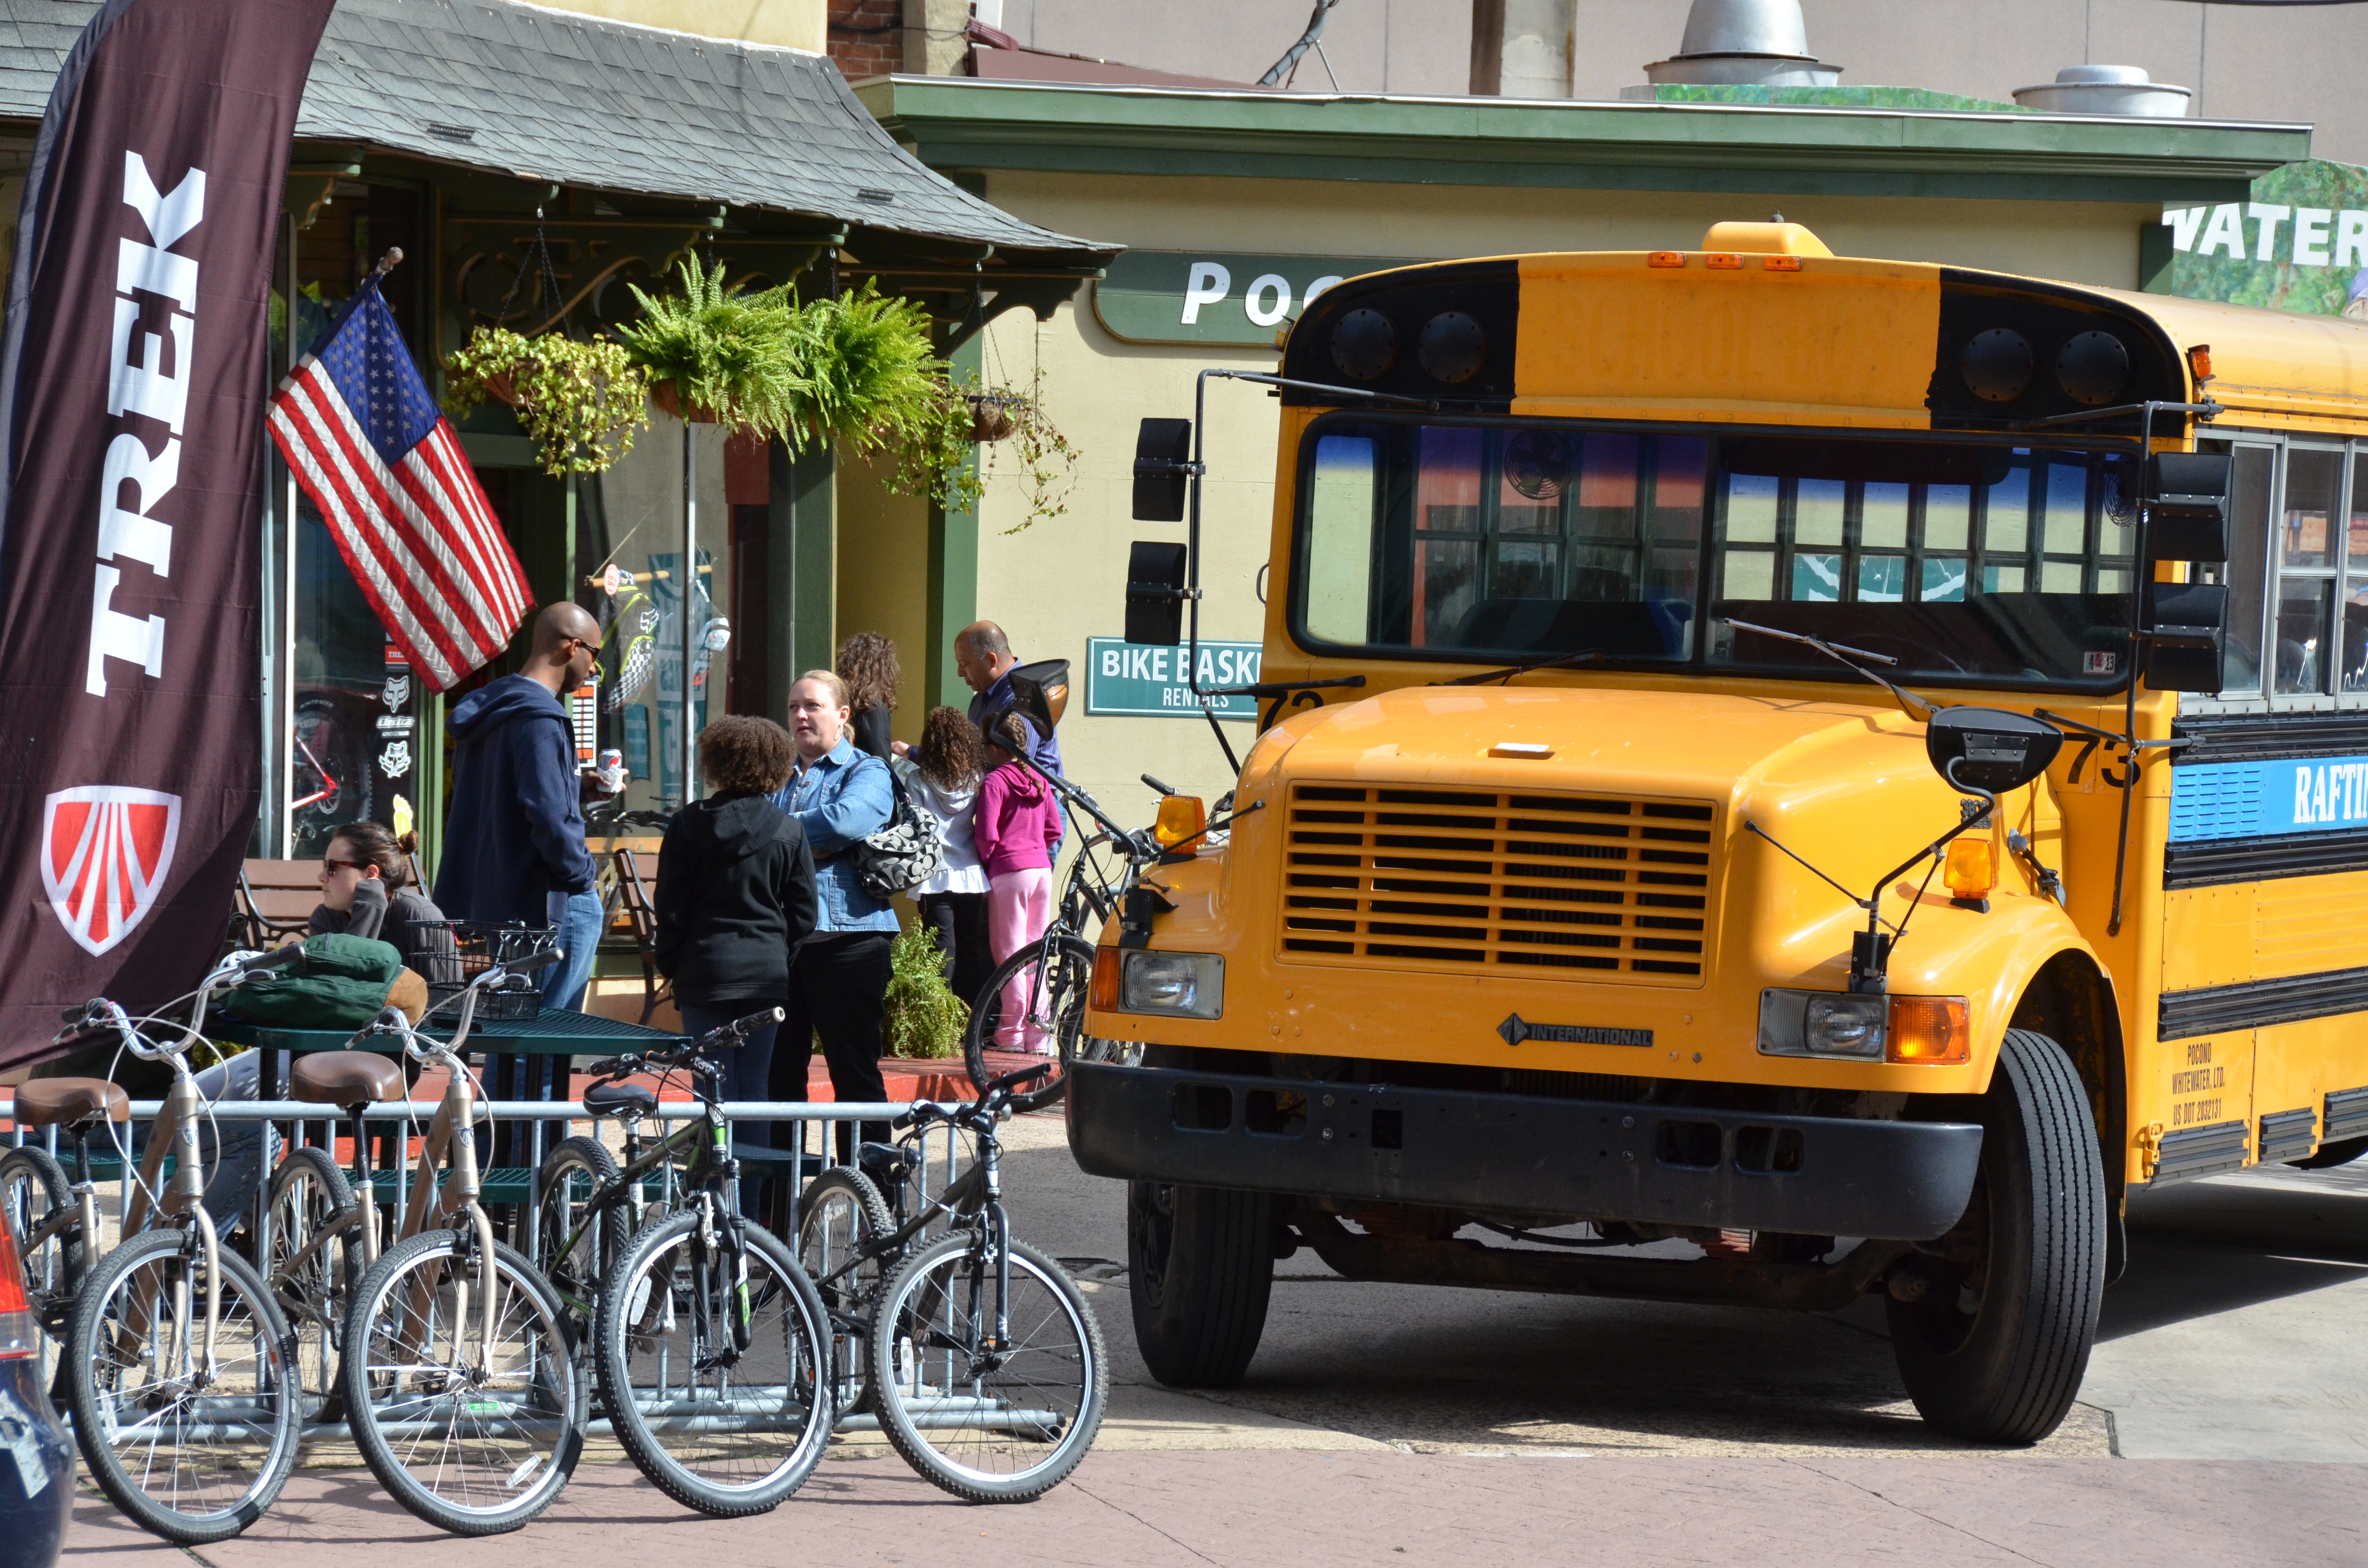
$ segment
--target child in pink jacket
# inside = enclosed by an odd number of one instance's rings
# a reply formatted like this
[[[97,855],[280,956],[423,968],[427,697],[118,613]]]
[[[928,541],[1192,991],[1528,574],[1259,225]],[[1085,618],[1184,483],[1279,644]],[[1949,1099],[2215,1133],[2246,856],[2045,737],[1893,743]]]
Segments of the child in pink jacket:
[[[979,788],[974,811],[973,843],[988,879],[987,907],[990,949],[997,964],[1042,937],[1051,915],[1053,853],[1062,835],[1059,804],[1046,783],[1014,756],[1030,743],[1026,720],[1008,712],[988,727],[986,755],[989,769]],[[1044,1053],[1051,1050],[1049,1034],[1030,1020],[1036,971],[1032,965],[1012,978],[1002,995],[995,1043],[997,1049]]]

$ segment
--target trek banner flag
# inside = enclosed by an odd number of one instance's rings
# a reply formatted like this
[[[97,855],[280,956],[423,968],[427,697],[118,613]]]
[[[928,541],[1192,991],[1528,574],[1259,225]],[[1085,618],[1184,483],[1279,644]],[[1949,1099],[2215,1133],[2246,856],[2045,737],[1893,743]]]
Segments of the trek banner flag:
[[[139,1012],[188,990],[217,951],[259,807],[259,484],[268,381],[267,325],[275,234],[296,110],[334,0],[108,0],[65,57],[28,170],[0,338],[0,1069],[46,1055],[63,1007],[103,994]]]

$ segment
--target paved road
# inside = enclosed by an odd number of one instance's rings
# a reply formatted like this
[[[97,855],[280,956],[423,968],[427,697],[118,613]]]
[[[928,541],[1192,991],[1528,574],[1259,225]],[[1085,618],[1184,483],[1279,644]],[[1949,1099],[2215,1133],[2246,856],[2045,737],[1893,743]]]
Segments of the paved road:
[[[1369,1443],[1423,1451],[1726,1454],[1955,1453],[1967,1447],[1928,1432],[1904,1397],[1875,1301],[1835,1314],[1808,1315],[1346,1282],[1304,1252],[1281,1265],[1266,1339],[1243,1387],[1219,1394],[1178,1395],[1153,1385],[1133,1350],[1122,1278],[1097,1291],[1112,1352],[1123,1441],[1161,1441],[1165,1422],[1196,1427],[1193,1441],[1314,1447]],[[2133,1199],[2131,1269],[2107,1294],[2100,1345],[2078,1407],[2036,1456],[2368,1460],[2368,1160],[2350,1168],[2213,1178]],[[1065,1257],[1125,1258],[1119,1185],[1079,1175],[1050,1119],[1030,1117],[1016,1130],[1007,1181],[1017,1233]],[[1201,1432],[1195,1407],[1218,1406],[1243,1428]]]
[[[1998,1454],[1935,1438],[1915,1417],[1898,1388],[1877,1311],[1804,1316],[1346,1283],[1304,1254],[1282,1264],[1267,1339],[1244,1387],[1218,1395],[1176,1393],[1153,1385],[1133,1351],[1122,1278],[1089,1283],[1113,1353],[1113,1403],[1100,1443],[1072,1482],[1027,1509],[971,1508],[939,1494],[874,1444],[839,1447],[797,1499],[760,1520],[707,1521],[675,1509],[626,1466],[587,1459],[561,1505],[522,1536],[471,1542],[440,1536],[383,1502],[366,1471],[302,1471],[272,1515],[238,1541],[187,1554],[146,1540],[94,1496],[81,1506],[65,1562],[79,1568],[199,1562],[218,1568],[304,1568],[365,1552],[411,1567],[696,1560],[704,1568],[772,1568],[783,1562],[1167,1564],[1374,1563],[1403,1554],[1466,1562],[1720,1563],[1767,1562],[2096,1564],[2368,1564],[2368,1169],[2203,1181],[2134,1203],[2132,1272],[2109,1293],[2103,1335],[2074,1419],[2038,1449]],[[1123,1260],[1121,1193],[1075,1171],[1052,1118],[1016,1126],[1006,1183],[1020,1235],[1069,1258]]]

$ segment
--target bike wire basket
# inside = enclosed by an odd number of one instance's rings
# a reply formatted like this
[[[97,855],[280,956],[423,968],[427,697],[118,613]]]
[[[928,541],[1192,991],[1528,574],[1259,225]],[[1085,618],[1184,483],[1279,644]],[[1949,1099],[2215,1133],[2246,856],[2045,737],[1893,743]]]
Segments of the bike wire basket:
[[[431,1008],[449,1002],[491,966],[517,962],[558,946],[556,928],[470,920],[411,921],[416,937],[416,959],[429,987]],[[480,1018],[512,1019],[535,1017],[541,1006],[541,990],[536,974],[510,974],[497,986],[480,992],[474,1016]]]

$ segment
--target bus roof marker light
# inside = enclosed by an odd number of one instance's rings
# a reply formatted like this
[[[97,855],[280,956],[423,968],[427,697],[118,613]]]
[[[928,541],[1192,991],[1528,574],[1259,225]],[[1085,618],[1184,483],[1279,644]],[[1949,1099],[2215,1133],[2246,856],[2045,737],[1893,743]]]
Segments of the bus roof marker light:
[[[1968,390],[1985,402],[2002,404],[2017,401],[2029,387],[2034,358],[2031,346],[2023,335],[2010,328],[1995,327],[1975,335],[1960,352],[1961,375]]]
[[[1554,756],[1554,747],[1542,743],[1505,741],[1497,743],[1489,747],[1487,754],[1490,757],[1530,760],[1549,760]]]
[[[1654,268],[1683,268],[1686,264],[1686,256],[1684,253],[1673,251],[1655,251],[1647,254],[1647,266]]]
[[[1760,258],[1763,270],[1773,272],[1796,273],[1802,271],[1802,262],[1798,256],[1770,254]]]
[[[2186,352],[2192,376],[2199,388],[2214,378],[2211,347],[2208,344],[2192,346]]]
[[[1739,254],[1729,252],[1711,252],[1704,256],[1704,266],[1713,270],[1741,270],[1743,263]]]

